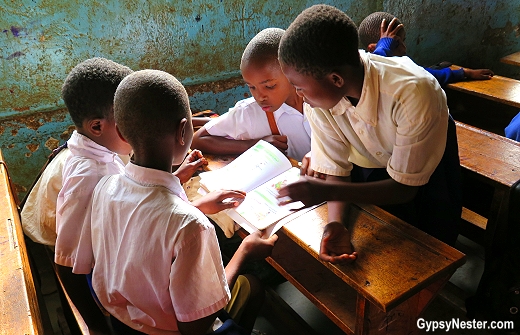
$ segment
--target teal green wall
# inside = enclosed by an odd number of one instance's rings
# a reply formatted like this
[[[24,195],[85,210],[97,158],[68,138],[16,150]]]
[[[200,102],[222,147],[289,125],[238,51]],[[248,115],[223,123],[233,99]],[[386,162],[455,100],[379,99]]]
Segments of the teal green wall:
[[[188,88],[193,110],[212,109],[221,113],[248,94],[247,88],[241,83],[238,66],[243,47],[259,30],[271,26],[286,28],[301,10],[317,2],[297,0],[284,2],[265,0],[242,0],[128,1],[5,0],[1,2],[0,29],[0,147],[10,167],[13,178],[22,194],[53,147],[69,138],[71,124],[60,96],[60,86],[71,68],[85,59],[96,56],[109,58],[135,69],[153,68],[168,71],[180,79]],[[372,11],[388,11],[398,16],[406,25],[409,56],[425,66],[445,59],[470,67],[490,67],[497,73],[520,79],[520,69],[499,63],[498,58],[520,49],[520,0],[501,1],[453,0],[363,0],[323,1],[342,9],[357,23]]]

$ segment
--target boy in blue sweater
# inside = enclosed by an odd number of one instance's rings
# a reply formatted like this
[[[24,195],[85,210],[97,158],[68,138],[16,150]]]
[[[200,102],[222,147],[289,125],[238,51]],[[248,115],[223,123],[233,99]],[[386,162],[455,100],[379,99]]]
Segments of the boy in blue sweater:
[[[406,44],[405,46],[406,33],[403,25],[398,18],[391,14],[386,12],[374,12],[368,16],[360,23],[358,31],[361,44],[366,50],[377,55],[389,57],[392,56],[406,56]],[[424,67],[424,69],[434,76],[438,81],[441,87],[445,87],[447,84],[466,80],[489,80],[494,74],[490,69],[463,69],[453,70],[448,67],[440,69],[436,69],[429,67]]]

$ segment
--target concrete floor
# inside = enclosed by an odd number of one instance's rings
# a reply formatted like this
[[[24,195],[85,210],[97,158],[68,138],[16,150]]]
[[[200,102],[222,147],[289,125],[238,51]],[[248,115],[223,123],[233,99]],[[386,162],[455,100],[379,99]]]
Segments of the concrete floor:
[[[466,321],[464,303],[465,298],[474,294],[477,288],[478,282],[483,270],[483,248],[460,235],[456,247],[467,255],[467,263],[457,270],[439,297],[437,297],[427,309],[424,316],[425,320],[450,320],[455,317]],[[310,332],[319,335],[331,335],[342,334],[339,328],[335,325],[292,285],[286,281],[272,288],[305,322],[311,328]],[[60,302],[54,283],[53,271],[47,263],[37,246],[34,254],[41,280],[42,290],[52,327],[46,334],[62,334],[58,321],[59,316]],[[285,321],[274,320],[264,308],[259,316],[255,325],[258,334],[277,335],[287,334],[288,330],[284,325]],[[448,334],[463,335],[469,334],[476,335],[486,335],[491,333],[484,331],[476,331],[453,330]],[[435,332],[427,334],[446,334],[445,330]],[[293,318],[290,312],[281,319]]]

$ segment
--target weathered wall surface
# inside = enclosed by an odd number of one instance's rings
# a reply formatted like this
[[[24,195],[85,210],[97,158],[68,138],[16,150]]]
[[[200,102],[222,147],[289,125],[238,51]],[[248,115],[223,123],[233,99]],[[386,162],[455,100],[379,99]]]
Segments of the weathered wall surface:
[[[187,86],[193,110],[213,109],[221,113],[248,94],[247,88],[242,85],[238,68],[240,58],[244,45],[260,30],[270,26],[286,28],[301,10],[319,1],[312,1],[190,0],[185,1],[167,0],[146,1],[142,0],[87,1],[82,0],[3,0],[1,4],[0,27],[0,146],[12,172],[13,178],[23,193],[53,147],[67,139],[70,133],[71,123],[60,97],[60,87],[67,74],[73,66],[85,59],[96,56],[109,58],[135,69],[153,68],[168,71],[177,77]],[[363,0],[323,1],[342,9],[358,24],[369,13],[382,10],[394,13],[406,24],[409,55],[422,65],[429,65],[444,59],[471,67],[488,67],[503,75],[520,77],[519,69],[498,63],[499,57],[520,49],[520,0],[499,1],[485,0]]]

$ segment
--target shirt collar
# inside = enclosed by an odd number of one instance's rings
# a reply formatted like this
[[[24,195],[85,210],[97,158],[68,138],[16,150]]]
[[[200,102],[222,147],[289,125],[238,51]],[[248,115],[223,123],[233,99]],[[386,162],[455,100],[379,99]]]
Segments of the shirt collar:
[[[168,172],[144,167],[135,164],[131,162],[125,166],[125,175],[134,181],[144,186],[161,186],[167,189],[172,193],[187,202],[189,202],[185,192],[180,182],[179,178]]]
[[[86,136],[79,133],[75,130],[72,135],[70,139],[67,141],[67,145],[73,155],[86,157],[93,159],[100,162],[107,163],[113,162],[116,160],[117,154],[113,152],[105,147],[95,142]]]
[[[379,92],[379,86],[378,75],[371,63],[369,54],[360,49],[360,56],[361,62],[364,68],[364,77],[361,95],[357,105],[354,107],[347,98],[342,98],[331,110],[331,115],[343,115],[348,109],[352,108],[354,113],[365,122],[375,127],[377,124]]]

